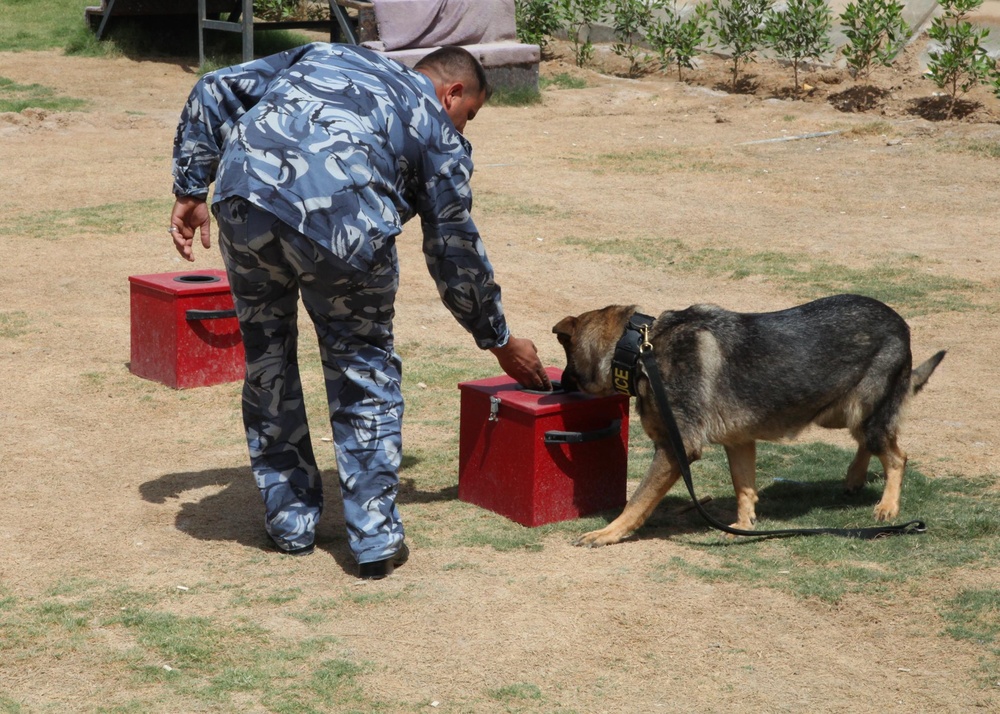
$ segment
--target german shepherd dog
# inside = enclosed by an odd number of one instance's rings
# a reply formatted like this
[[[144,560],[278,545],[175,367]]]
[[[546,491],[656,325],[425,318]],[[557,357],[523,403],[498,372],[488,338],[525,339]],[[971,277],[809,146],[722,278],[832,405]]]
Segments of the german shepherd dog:
[[[651,326],[648,337],[690,462],[699,459],[706,444],[721,444],[726,452],[737,503],[736,529],[751,530],[756,522],[756,441],[790,439],[812,423],[825,428],[847,428],[859,446],[846,475],[846,491],[855,492],[865,485],[870,457],[877,456],[885,471],[885,488],[873,516],[880,522],[897,517],[906,456],[897,443],[901,413],[908,398],[922,388],[945,354],[943,350],[912,370],[909,327],[900,315],[880,301],[857,295],[835,295],[781,311],[766,313],[735,313],[713,305],[695,305],[683,310],[662,312]],[[616,347],[637,307],[614,305],[562,320],[552,328],[566,352],[567,365],[562,377],[563,389],[599,395],[615,394],[611,365]],[[584,534],[575,544],[597,546],[619,542],[641,526],[681,474],[647,376],[640,372],[636,383],[638,415],[656,450],[648,472],[620,516],[604,528]]]

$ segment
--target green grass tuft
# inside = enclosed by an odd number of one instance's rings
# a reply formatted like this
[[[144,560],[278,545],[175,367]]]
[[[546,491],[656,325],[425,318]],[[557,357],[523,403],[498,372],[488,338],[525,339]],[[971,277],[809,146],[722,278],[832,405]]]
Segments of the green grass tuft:
[[[38,84],[23,85],[0,76],[0,112],[9,112],[18,113],[30,108],[40,109],[52,111],[79,111],[87,106],[87,102],[83,100],[57,96],[53,90]]]
[[[516,87],[496,86],[488,102],[489,106],[509,107],[528,106],[541,103],[542,99],[540,92],[535,87]]]
[[[561,73],[551,77],[540,77],[539,82],[540,89],[554,88],[552,89],[582,89],[587,87],[586,79],[581,78],[576,78],[567,73]]]
[[[489,690],[488,695],[494,699],[501,701],[534,700],[542,699],[542,694],[541,690],[537,685],[529,683],[516,683]]]

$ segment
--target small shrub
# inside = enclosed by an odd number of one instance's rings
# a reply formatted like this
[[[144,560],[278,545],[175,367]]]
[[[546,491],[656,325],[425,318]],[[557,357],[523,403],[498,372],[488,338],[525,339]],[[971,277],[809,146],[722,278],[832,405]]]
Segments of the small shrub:
[[[772,0],[712,0],[711,8],[713,15],[710,23],[712,31],[722,44],[730,50],[732,62],[732,86],[734,91],[737,89],[741,70],[745,69],[746,65],[755,60],[756,53],[761,47],[764,39],[762,33],[764,15],[770,7]]]
[[[568,34],[574,45],[575,58],[577,66],[583,66],[593,58],[594,47],[590,37],[590,32],[593,25],[599,21],[605,12],[605,0],[559,0],[562,4],[562,14],[568,25]]]
[[[858,0],[848,4],[839,18],[844,27],[844,32],[849,42],[843,47],[843,55],[854,78],[868,79],[873,65],[889,66],[909,36],[910,28],[902,17],[903,4],[897,0]]]
[[[958,97],[979,84],[987,84],[994,80],[996,69],[995,63],[988,55],[981,42],[989,35],[989,30],[975,25],[968,21],[968,16],[982,5],[983,0],[938,0],[944,12],[941,16],[935,17],[928,32],[929,37],[939,45],[940,49],[928,51],[928,70],[926,76],[940,88],[948,92],[950,99],[947,118],[951,117]]]
[[[628,76],[633,77],[640,73],[644,64],[645,53],[636,45],[636,39],[641,35],[647,34],[652,18],[652,6],[645,0],[614,0],[611,8],[615,34],[617,41],[611,46],[615,54],[629,61]]]
[[[795,91],[799,91],[799,69],[803,60],[810,59],[817,60],[833,49],[829,38],[832,22],[832,11],[825,0],[789,0],[784,10],[771,9],[765,15],[763,34],[767,45],[780,57],[789,61],[792,65]]]
[[[654,9],[661,11],[663,16],[652,21],[647,36],[647,41],[659,57],[661,68],[665,69],[674,63],[677,68],[678,80],[682,80],[682,68],[694,69],[693,58],[713,46],[708,36],[709,24],[709,5],[700,1],[686,17],[677,9],[676,0],[655,0]]]
[[[254,15],[264,20],[278,22],[288,20],[295,16],[298,9],[298,0],[254,0],[253,7]]]

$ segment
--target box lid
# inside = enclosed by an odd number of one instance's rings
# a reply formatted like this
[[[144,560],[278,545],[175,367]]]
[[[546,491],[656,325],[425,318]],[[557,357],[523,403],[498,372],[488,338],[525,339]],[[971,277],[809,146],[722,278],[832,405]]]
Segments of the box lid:
[[[200,295],[226,293],[230,292],[226,271],[217,269],[206,269],[204,270],[129,276],[130,283],[173,295]]]
[[[542,415],[580,408],[593,408],[593,403],[607,400],[614,401],[627,401],[628,397],[619,394],[607,397],[598,397],[579,392],[565,392],[557,390],[552,392],[542,392],[524,389],[514,380],[506,375],[496,377],[459,383],[458,389],[479,392],[489,396],[499,397],[504,406],[534,415]],[[552,382],[558,382],[562,374],[562,369],[549,366],[546,370]]]

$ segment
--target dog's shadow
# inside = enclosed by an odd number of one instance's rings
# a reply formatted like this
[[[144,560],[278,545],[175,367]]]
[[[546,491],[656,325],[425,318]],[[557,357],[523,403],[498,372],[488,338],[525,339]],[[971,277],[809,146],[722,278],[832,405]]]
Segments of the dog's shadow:
[[[230,541],[252,549],[277,554],[263,527],[264,511],[261,496],[249,466],[169,473],[141,484],[138,489],[141,499],[153,504],[169,504],[176,501],[175,528],[193,538],[206,541]],[[325,500],[323,513],[316,531],[316,549],[329,553],[346,572],[353,572],[356,564],[348,546],[337,472],[332,469],[323,473]],[[457,486],[431,491],[418,489],[412,478],[400,477],[400,503],[427,503],[457,499]],[[406,456],[403,460],[401,472],[416,463],[416,459]],[[199,494],[203,489],[210,493]]]
[[[847,493],[844,488],[844,481],[841,477],[821,480],[800,481],[786,478],[775,478],[758,490],[759,500],[755,508],[759,521],[756,528],[763,531],[770,528],[766,522],[782,522],[777,528],[790,529],[819,527],[808,518],[809,514],[819,511],[849,511],[878,501],[877,493],[868,486],[856,493]],[[711,532],[713,528],[699,512],[692,502],[683,483],[678,483],[670,495],[664,498],[644,526],[635,535],[636,540]],[[708,514],[723,524],[729,525],[735,521],[737,506],[735,497],[731,491],[725,496],[712,498],[704,507]],[[875,475],[869,474],[868,484],[879,479]],[[694,488],[700,499],[708,493],[699,493],[697,482]],[[751,538],[740,542],[751,542],[758,539]]]

